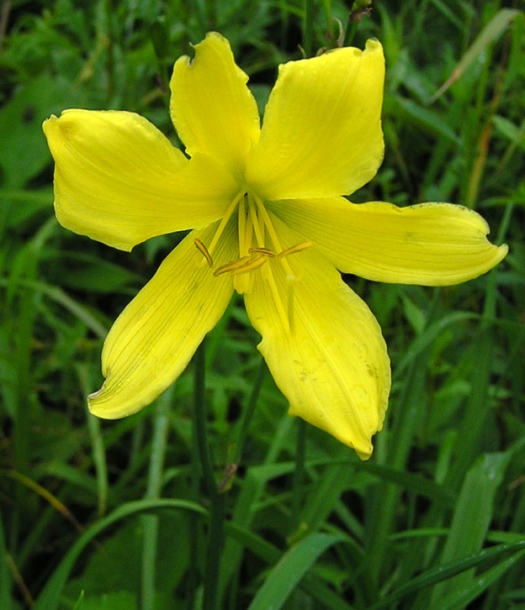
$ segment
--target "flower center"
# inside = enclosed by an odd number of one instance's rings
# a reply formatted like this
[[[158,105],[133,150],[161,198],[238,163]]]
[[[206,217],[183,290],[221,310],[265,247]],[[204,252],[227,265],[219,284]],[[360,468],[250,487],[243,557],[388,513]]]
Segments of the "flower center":
[[[260,268],[265,279],[275,284],[271,271],[265,263],[269,261],[280,262],[283,266],[286,278],[294,279],[294,274],[286,259],[289,255],[300,252],[311,246],[312,242],[303,242],[284,248],[271,216],[260,198],[248,192],[241,192],[233,200],[221,221],[211,242],[207,247],[201,240],[195,238],[195,245],[203,255],[210,268],[214,269],[213,274],[217,276],[227,273],[233,276],[235,290],[241,294],[249,292],[253,283],[253,276],[250,272]],[[213,254],[221,238],[228,223],[235,213],[237,217],[238,251],[239,258],[216,267],[213,258]]]

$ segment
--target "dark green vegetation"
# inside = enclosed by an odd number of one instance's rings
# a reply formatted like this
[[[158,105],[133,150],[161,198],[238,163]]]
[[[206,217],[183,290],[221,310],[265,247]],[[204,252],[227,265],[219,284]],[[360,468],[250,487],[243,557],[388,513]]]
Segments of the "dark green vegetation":
[[[342,2],[285,0],[157,1],[4,0],[0,32],[0,609],[150,610],[200,608],[240,609],[461,609],[515,609],[525,607],[525,374],[524,168],[525,133],[525,25],[520,2],[435,0],[374,2],[372,14],[347,28],[348,8]],[[352,198],[357,201],[386,200],[400,205],[425,201],[450,201],[474,208],[488,218],[495,243],[509,243],[510,255],[496,270],[470,283],[443,289],[382,285],[347,278],[378,316],[389,346],[395,380],[385,429],[376,437],[374,457],[366,464],[332,438],[287,416],[287,404],[259,363],[256,337],[238,299],[182,378],[153,405],[129,419],[105,423],[88,415],[84,396],[100,386],[100,350],[108,327],[177,241],[178,235],[154,239],[127,255],[68,232],[57,225],[52,208],[52,163],[40,126],[45,117],[69,107],[134,110],[146,116],[176,141],[168,116],[166,84],[174,61],[213,28],[227,36],[263,107],[278,64],[300,56],[298,44],[309,54],[337,44],[340,22],[348,41],[360,47],[370,35],[382,40],[388,62],[384,109],[385,161],[376,179]],[[207,442],[220,495],[211,484],[200,484],[193,429],[195,402],[207,407]],[[209,523],[226,513],[225,542],[219,574],[207,546]],[[257,401],[247,435],[243,422]]]

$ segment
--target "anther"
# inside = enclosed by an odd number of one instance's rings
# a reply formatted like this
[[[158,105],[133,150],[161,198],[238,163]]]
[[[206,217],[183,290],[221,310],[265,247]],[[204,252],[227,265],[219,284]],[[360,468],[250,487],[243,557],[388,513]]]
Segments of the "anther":
[[[240,259],[226,264],[221,266],[214,271],[214,277],[228,272],[234,272],[236,269],[241,268],[250,261],[252,257],[248,256],[245,256]]]
[[[268,257],[264,254],[259,254],[255,256],[246,256],[236,261],[231,262],[224,265],[215,270],[214,275],[217,276],[225,273],[229,273],[232,275],[237,275],[251,271],[260,267],[266,262]]]
[[[257,247],[255,248],[251,248],[247,251],[250,253],[256,253],[261,254],[270,258],[275,258],[276,254],[271,250],[267,248],[259,247],[261,248]]]
[[[213,260],[211,255],[206,247],[203,243],[203,242],[196,238],[194,240],[195,245],[200,252],[202,253],[206,260],[210,268],[214,267],[213,266]]]
[[[266,262],[268,257],[264,254],[260,254],[259,256],[254,257],[250,260],[246,262],[243,266],[238,268],[231,272],[232,275],[236,275],[248,272],[258,268],[262,266]]]
[[[291,254],[294,254],[302,251],[312,246],[314,244],[310,241],[300,243],[290,247],[282,251],[275,256],[276,260],[283,258]]]

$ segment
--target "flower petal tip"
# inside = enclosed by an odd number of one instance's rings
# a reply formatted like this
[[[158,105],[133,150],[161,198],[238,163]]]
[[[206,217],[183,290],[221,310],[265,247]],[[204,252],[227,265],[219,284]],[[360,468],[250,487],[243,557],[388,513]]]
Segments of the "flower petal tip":
[[[58,118],[56,115],[52,114],[49,118],[45,119],[42,124],[42,127],[45,134],[46,130],[50,128],[52,124],[58,120]]]
[[[499,246],[498,247],[499,255],[498,260],[496,264],[499,264],[507,255],[509,251],[509,247],[506,243]]]
[[[379,40],[375,38],[371,38],[366,41],[365,48],[365,52],[370,51],[382,50],[382,46]]]
[[[358,448],[352,447],[361,461],[367,461],[371,458],[373,451],[373,447],[371,443],[369,450],[364,451],[356,449]]]
[[[89,412],[95,416],[102,419],[111,420],[124,418],[134,413],[139,409],[123,409],[121,405],[108,407],[108,398],[105,386],[105,383],[99,390],[89,395],[87,400]]]

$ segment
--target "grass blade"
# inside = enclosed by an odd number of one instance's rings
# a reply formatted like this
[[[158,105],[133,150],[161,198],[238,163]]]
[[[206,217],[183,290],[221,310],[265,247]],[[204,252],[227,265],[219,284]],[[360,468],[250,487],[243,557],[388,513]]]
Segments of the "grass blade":
[[[322,553],[335,544],[341,542],[343,538],[320,533],[316,533],[304,539],[286,552],[275,566],[250,605],[248,610],[276,610],[282,607],[294,589]]]
[[[432,103],[438,99],[452,85],[461,77],[470,65],[474,63],[479,56],[486,48],[490,44],[499,38],[501,34],[513,19],[522,14],[522,11],[514,9],[501,9],[490,21],[481,32],[463,56],[450,76],[445,82],[431,98],[428,102]]]
[[[433,585],[447,580],[467,570],[480,566],[489,561],[493,561],[510,552],[517,551],[523,553],[525,549],[525,539],[515,543],[499,545],[461,559],[457,561],[450,562],[427,571],[402,585],[394,592],[368,608],[367,610],[378,610],[384,608],[393,608],[392,604],[402,599],[406,596]],[[440,606],[432,606],[436,608]]]

